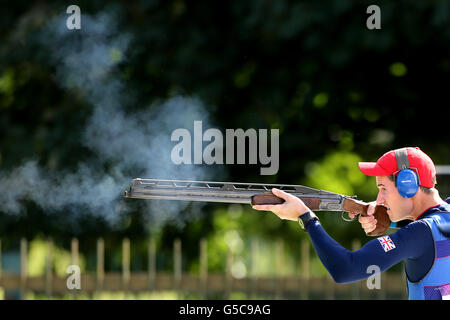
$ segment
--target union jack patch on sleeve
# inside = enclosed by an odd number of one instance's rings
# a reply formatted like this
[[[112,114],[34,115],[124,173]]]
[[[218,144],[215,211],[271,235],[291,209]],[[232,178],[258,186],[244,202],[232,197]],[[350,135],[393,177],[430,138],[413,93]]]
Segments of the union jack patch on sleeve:
[[[389,236],[385,236],[377,238],[381,245],[384,251],[387,252],[391,250],[396,248],[396,247],[394,243]]]

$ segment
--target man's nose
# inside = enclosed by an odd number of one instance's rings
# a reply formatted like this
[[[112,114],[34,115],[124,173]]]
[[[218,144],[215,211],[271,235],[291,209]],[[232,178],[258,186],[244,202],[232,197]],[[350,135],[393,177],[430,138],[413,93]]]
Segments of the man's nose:
[[[379,192],[376,199],[377,204],[385,204],[385,200],[381,193],[382,192]]]

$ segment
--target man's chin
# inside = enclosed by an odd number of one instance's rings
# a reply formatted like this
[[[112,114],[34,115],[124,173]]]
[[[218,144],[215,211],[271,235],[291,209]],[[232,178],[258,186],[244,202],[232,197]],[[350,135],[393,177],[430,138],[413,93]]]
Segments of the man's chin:
[[[401,219],[398,218],[393,215],[392,211],[388,208],[387,211],[387,215],[388,213],[389,219],[393,222],[397,222],[401,220]]]

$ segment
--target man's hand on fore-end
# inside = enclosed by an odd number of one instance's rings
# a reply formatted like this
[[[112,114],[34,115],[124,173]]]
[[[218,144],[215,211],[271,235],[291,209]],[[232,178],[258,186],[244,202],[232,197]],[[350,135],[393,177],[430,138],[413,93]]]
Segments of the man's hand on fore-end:
[[[271,211],[276,214],[279,218],[289,220],[297,221],[298,217],[303,214],[311,210],[304,204],[302,200],[297,197],[276,188],[272,188],[272,193],[276,196],[285,200],[284,204],[272,205],[253,205],[252,208],[261,211]]]

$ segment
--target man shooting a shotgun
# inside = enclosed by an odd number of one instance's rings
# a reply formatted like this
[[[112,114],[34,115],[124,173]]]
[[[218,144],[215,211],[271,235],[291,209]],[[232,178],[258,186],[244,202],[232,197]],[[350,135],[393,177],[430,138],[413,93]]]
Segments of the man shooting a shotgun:
[[[346,283],[368,278],[367,268],[372,265],[378,266],[382,272],[400,262],[405,260],[409,299],[450,299],[450,236],[443,231],[442,226],[447,226],[450,221],[450,205],[441,199],[435,187],[436,181],[436,172],[432,160],[418,148],[408,147],[387,152],[375,162],[360,162],[359,167],[363,174],[376,177],[378,192],[376,202],[370,204],[366,216],[360,216],[359,221],[367,234],[376,228],[378,222],[373,216],[375,204],[385,206],[390,219],[394,224],[401,221],[413,220],[389,236],[382,236],[368,242],[359,250],[352,252],[348,251],[327,234],[317,217],[301,199],[276,188],[271,189],[273,194],[283,199],[285,203],[274,205],[253,205],[253,209],[271,211],[282,219],[297,221],[308,234],[321,261],[337,283]]]

